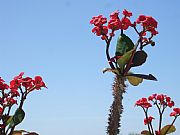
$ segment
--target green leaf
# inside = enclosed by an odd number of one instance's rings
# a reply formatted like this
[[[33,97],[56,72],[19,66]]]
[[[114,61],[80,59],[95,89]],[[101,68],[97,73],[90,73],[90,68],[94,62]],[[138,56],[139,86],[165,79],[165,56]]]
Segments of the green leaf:
[[[141,74],[135,74],[129,73],[125,76],[131,76],[138,77],[143,79],[156,81],[158,80],[151,74],[147,75]]]
[[[134,86],[136,86],[140,84],[141,82],[142,84],[143,79],[138,77],[130,76],[128,76],[126,77],[130,84]]]
[[[19,124],[22,122],[25,116],[25,112],[20,108],[18,108],[13,116],[13,117],[10,123],[9,128],[10,128]]]
[[[121,73],[123,73],[125,65],[128,63],[134,50],[133,48],[132,50],[131,50],[127,52],[121,57],[117,60],[117,62],[121,70]]]
[[[133,49],[134,48],[134,44],[130,38],[124,34],[123,34],[121,35],[120,35],[117,41],[116,52],[115,56],[116,55],[117,56],[121,56],[125,54],[127,52]]]
[[[15,113],[13,117],[14,124],[17,125],[22,122],[25,116],[25,112],[22,110],[24,109],[18,108]]]
[[[144,130],[140,133],[143,135],[150,135],[149,131],[145,130]]]
[[[171,125],[167,125],[165,126],[161,129],[161,134],[164,135],[166,133],[166,134],[169,134],[172,133],[176,131],[176,129],[175,126],[172,125],[172,126]],[[167,130],[168,130],[168,133]],[[171,127],[170,127],[171,126]],[[170,128],[170,129],[169,128]],[[169,129],[169,130],[168,130]],[[167,133],[166,132],[167,132]]]
[[[132,58],[132,63],[131,67],[139,66],[146,62],[147,54],[145,51],[137,51],[134,55],[133,60]]]

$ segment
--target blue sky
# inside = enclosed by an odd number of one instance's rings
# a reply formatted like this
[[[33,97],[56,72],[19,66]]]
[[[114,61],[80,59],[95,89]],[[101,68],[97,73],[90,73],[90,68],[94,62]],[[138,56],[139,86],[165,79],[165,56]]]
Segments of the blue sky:
[[[37,91],[29,95],[24,107],[26,111],[26,118],[17,128],[32,131],[36,131],[42,135],[104,135],[105,133],[109,106],[112,104],[111,86],[113,79],[113,75],[109,73],[102,75],[102,69],[108,66],[106,61],[104,49],[105,45],[103,41],[98,37],[91,33],[92,26],[88,23],[93,16],[101,14],[108,16],[112,11],[127,9],[133,12],[132,20],[134,20],[141,14],[150,15],[157,19],[159,23],[158,29],[159,35],[154,38],[156,42],[156,47],[146,47],[149,54],[147,62],[141,67],[132,71],[139,73],[152,73],[158,78],[158,82],[145,81],[138,87],[129,86],[123,100],[124,108],[122,132],[125,135],[132,132],[138,132],[142,129],[147,128],[143,124],[143,111],[139,108],[134,108],[134,102],[143,96],[147,96],[153,93],[165,93],[172,97],[175,101],[177,107],[180,107],[179,90],[179,86],[180,66],[179,62],[180,54],[179,36],[180,12],[179,8],[180,4],[178,0],[171,1],[153,0],[149,1],[121,0],[97,0],[86,1],[80,0],[79,1],[67,0],[0,0],[0,45],[1,49],[0,54],[1,58],[0,69],[0,76],[9,83],[12,77],[24,71],[27,76],[41,75],[49,88],[41,91]],[[132,31],[127,31],[127,35],[132,36],[134,42],[136,38]],[[172,120],[166,117],[163,122],[167,123]],[[114,38],[111,50],[113,54],[115,39]],[[180,127],[180,122],[178,119],[175,126]],[[180,134],[180,129],[179,127],[174,135]]]

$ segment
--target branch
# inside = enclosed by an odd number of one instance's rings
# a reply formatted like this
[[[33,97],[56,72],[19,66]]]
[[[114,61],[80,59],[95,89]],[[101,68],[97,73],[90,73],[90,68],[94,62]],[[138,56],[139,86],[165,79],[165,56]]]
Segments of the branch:
[[[174,120],[173,121],[169,127],[166,131],[164,135],[166,135],[166,134],[170,129],[172,127],[178,116],[175,116]]]
[[[149,109],[146,110],[142,107],[145,114],[146,119],[148,120],[148,116],[147,111]],[[148,129],[150,134],[152,134],[151,131],[149,123],[147,123]]]
[[[110,58],[109,51],[110,43],[112,39],[112,36],[109,36],[111,37],[107,40],[105,40],[106,42],[106,56],[110,66],[112,69],[115,69],[115,67],[113,63],[111,61],[110,63],[111,56]],[[112,32],[113,32],[113,31],[112,30]]]

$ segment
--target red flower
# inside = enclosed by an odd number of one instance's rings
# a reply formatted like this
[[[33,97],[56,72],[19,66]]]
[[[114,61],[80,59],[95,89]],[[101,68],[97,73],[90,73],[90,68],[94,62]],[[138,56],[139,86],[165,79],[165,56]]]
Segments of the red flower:
[[[180,114],[180,108],[175,108],[174,107],[173,112],[170,113],[170,116],[179,116]]]
[[[148,27],[157,28],[158,23],[157,22],[154,18],[150,16],[146,16],[146,21],[144,23],[145,26]]]
[[[17,77],[16,75],[12,81],[10,81],[10,89],[16,89],[17,90],[20,86],[21,88],[22,78],[23,74],[24,76],[24,72],[21,72]]]
[[[172,112],[171,111],[170,116],[176,116],[178,114],[176,112]]]
[[[19,79],[21,79],[24,74],[24,72],[21,72],[19,75],[14,77],[14,80]]]
[[[110,18],[113,19],[119,19],[118,14],[119,16],[119,11],[117,9],[116,11],[110,14]]]
[[[108,29],[107,26],[104,26],[100,27],[94,27],[92,30],[93,33],[96,33],[97,36],[106,35],[108,33]]]
[[[165,97],[167,102],[170,102],[171,100],[171,98],[167,96]]]
[[[157,95],[157,100],[160,100],[158,101],[163,102],[165,98],[165,95],[161,94],[162,95]]]
[[[107,18],[106,18],[101,15],[97,16],[96,16],[91,19],[90,24],[94,24],[94,25],[99,27],[102,26],[103,26],[103,24],[107,23]]]
[[[27,89],[31,89],[33,86],[33,82],[32,78],[28,77],[24,78],[22,80],[22,86],[26,87],[24,88]]]
[[[146,16],[145,15],[141,15],[137,18],[136,22],[139,24],[142,23],[146,20]]]
[[[42,86],[43,87],[47,88],[44,82],[43,81],[41,76],[37,76],[36,76],[34,81],[33,79],[33,84],[35,85],[35,89],[39,90],[39,88],[40,90]]]
[[[180,108],[175,108],[174,107],[173,112],[170,113],[170,116],[179,116],[180,114]]]
[[[167,106],[171,108],[172,107],[175,105],[174,101],[169,101],[168,103],[167,101]]]
[[[173,111],[178,112],[176,113],[180,114],[180,108],[174,108]]]
[[[135,105],[140,106],[144,108],[148,108],[153,106],[147,101],[147,98],[143,98],[139,100],[138,100]]]
[[[152,96],[149,96],[148,98],[149,102],[151,99],[151,102],[154,98],[153,94]]]
[[[124,8],[123,15],[124,15],[128,17],[132,16],[132,12],[128,11],[125,9]]]
[[[11,92],[13,98],[14,97],[20,96],[20,95],[17,89],[11,89],[10,94]]]
[[[154,118],[151,116],[150,116],[146,119],[145,117],[144,122],[145,125],[151,123]]]
[[[110,19],[108,23],[108,28],[114,30],[119,30],[121,26],[121,22],[119,18],[115,18],[117,19]]]
[[[16,89],[16,90],[21,86],[21,82],[23,81],[15,79],[11,81],[10,82],[10,89]]]
[[[6,84],[0,81],[0,90],[4,91],[4,90],[9,88],[10,87]]]
[[[104,40],[106,37],[108,32],[108,28],[109,27],[105,26],[98,27],[97,26],[93,28],[92,31],[94,34],[95,32],[97,36],[102,36],[100,37]]]
[[[131,27],[131,23],[129,19],[127,18],[122,18],[121,23],[121,28],[119,29],[127,30],[130,25]]]

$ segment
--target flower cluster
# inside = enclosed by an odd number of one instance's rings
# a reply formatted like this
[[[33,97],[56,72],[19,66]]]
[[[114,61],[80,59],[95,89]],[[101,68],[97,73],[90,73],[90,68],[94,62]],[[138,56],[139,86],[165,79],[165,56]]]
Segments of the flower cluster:
[[[146,130],[142,131],[143,135],[145,131],[146,133],[159,135],[163,133],[164,134],[166,134],[170,129],[175,128],[174,125],[173,125],[178,116],[180,116],[180,108],[173,108],[173,112],[170,113],[170,116],[174,116],[174,118],[173,122],[169,125],[164,126],[163,128],[161,127],[162,123],[163,116],[164,112],[167,107],[172,108],[175,104],[173,100],[168,96],[164,94],[153,94],[147,98],[144,97],[136,101],[135,105],[138,106],[142,107],[145,114],[144,124],[148,126],[148,129],[149,131]],[[154,104],[155,107],[157,107],[159,114],[159,126],[158,130],[154,130],[152,124],[152,120],[155,118],[152,116],[148,116],[148,110],[150,106],[151,108]],[[173,132],[175,131],[170,131]]]
[[[173,116],[178,117],[180,114],[180,108],[173,108],[173,112],[170,113],[170,116]]]
[[[108,27],[107,26],[103,26],[106,22],[107,24],[107,18],[106,18],[101,15],[93,17],[91,21],[90,22],[92,25],[93,23],[95,27],[92,29],[93,34],[94,33],[96,33],[97,36],[101,36],[102,39],[105,39],[107,35],[108,31]]]
[[[109,20],[107,25],[103,25],[107,23],[107,18],[103,17],[102,15],[96,16],[91,19],[90,24],[93,24],[94,25],[94,29],[93,27],[92,32],[96,34],[97,36],[101,36],[102,40],[106,40],[108,38],[108,31],[111,30],[111,32],[109,34],[110,36],[114,36],[114,31],[121,29],[122,30],[127,30],[130,25],[131,27],[131,21],[129,19],[130,16],[132,16],[132,13],[126,10],[124,10],[122,14],[124,15],[122,19],[119,18],[119,11],[116,11],[110,14],[110,20]]]
[[[96,34],[98,36],[102,36],[100,37],[104,40],[107,40],[108,38],[108,31],[110,30],[109,36],[111,37],[115,35],[114,32],[118,30],[127,30],[130,26],[135,28],[136,32],[141,36],[143,44],[145,41],[145,43],[150,42],[152,37],[158,34],[157,27],[158,23],[157,22],[154,18],[150,16],[140,15],[137,19],[137,20],[132,23],[131,24],[130,17],[132,16],[132,12],[128,11],[125,8],[122,13],[123,17],[121,19],[119,16],[119,12],[118,10],[110,14],[110,18],[107,22],[107,18],[102,16],[103,15],[95,16],[91,19],[90,24],[92,24],[94,25],[94,29],[93,27],[92,32]],[[142,31],[138,32],[138,31],[136,27],[137,24],[140,24],[142,27]],[[146,36],[146,32],[150,32],[151,33],[151,37],[149,38],[143,37]],[[108,23],[106,26],[105,24],[108,22]]]
[[[159,34],[158,33],[158,31],[156,29],[158,24],[156,20],[152,17],[150,16],[140,15],[136,21],[137,24],[141,24],[143,27],[143,31],[146,32],[148,31],[149,32],[153,35]]]
[[[10,86],[9,86],[12,92],[13,91],[17,91],[19,87],[20,88],[21,86],[26,87],[24,88],[28,91],[31,91],[36,89],[37,90],[41,89],[41,87],[45,87],[46,89],[46,86],[44,82],[43,81],[41,76],[35,76],[35,77],[33,80],[31,77],[27,77],[23,78],[24,72],[21,72],[18,76],[14,77],[14,79],[10,82]]]
[[[157,95],[159,94],[154,94],[148,97],[149,102],[150,101],[154,101],[152,102],[156,103],[160,105],[163,105],[165,108],[167,106],[171,108],[175,105],[174,101],[172,101],[170,97],[166,95],[162,94]]]
[[[10,82],[10,84],[6,84],[4,80],[0,77],[0,132],[1,134],[2,130],[5,130],[6,122],[6,120],[4,120],[4,117],[9,117],[11,109],[14,104],[20,104],[19,108],[22,108],[24,101],[29,93],[35,90],[39,90],[43,87],[47,88],[41,76],[35,76],[35,78],[34,79],[30,77],[23,77],[24,73],[25,72],[21,72],[19,75],[14,77]],[[18,103],[18,98],[19,96],[21,100]],[[2,119],[2,124],[1,122]]]
[[[127,30],[130,25],[131,27],[131,22],[128,17],[131,17],[132,15],[133,14],[125,9],[123,12],[124,17],[121,19],[119,17],[119,11],[116,11],[112,13],[111,12],[110,19],[108,22],[108,28],[112,30],[113,31],[121,29],[123,30]]]

